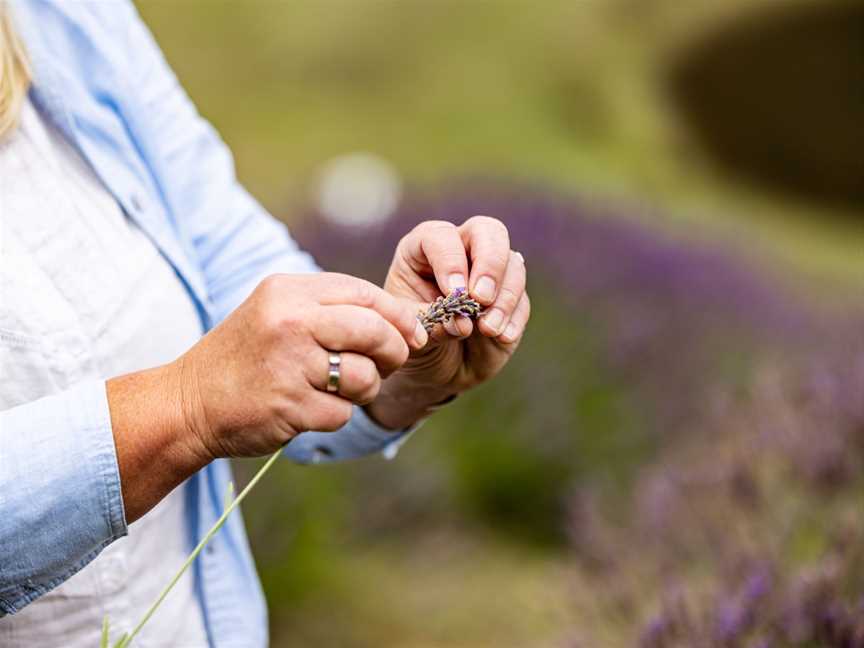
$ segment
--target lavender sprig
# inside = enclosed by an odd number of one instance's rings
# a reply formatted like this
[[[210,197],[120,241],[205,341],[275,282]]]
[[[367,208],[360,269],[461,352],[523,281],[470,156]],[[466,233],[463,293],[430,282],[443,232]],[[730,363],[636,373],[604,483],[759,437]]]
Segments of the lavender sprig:
[[[430,306],[425,313],[421,311],[417,317],[426,330],[430,334],[436,324],[442,324],[453,319],[457,315],[464,316],[474,319],[483,313],[481,305],[475,300],[471,298],[465,288],[456,288],[449,295],[438,297]]]

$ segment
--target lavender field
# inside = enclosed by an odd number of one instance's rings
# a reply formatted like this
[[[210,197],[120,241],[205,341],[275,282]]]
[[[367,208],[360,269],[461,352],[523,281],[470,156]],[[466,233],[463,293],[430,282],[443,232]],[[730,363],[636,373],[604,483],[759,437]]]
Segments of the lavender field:
[[[737,0],[688,6],[676,0],[583,2],[501,0],[495,3],[330,1],[323,3],[142,1],[138,5],[184,85],[233,150],[240,179],[326,268],[382,281],[397,240],[421,220],[491,215],[503,219],[528,266],[533,315],[522,347],[501,377],[434,415],[391,463],[375,459],[334,467],[274,470],[244,504],[244,515],[268,601],[273,646],[326,648],[670,648],[864,647],[864,292],[864,222],[861,218],[860,4],[850,0],[811,3]],[[320,200],[328,169],[357,156],[383,166],[389,207],[356,227],[335,224]],[[356,209],[351,175],[330,183]],[[236,462],[241,482],[256,465]]]
[[[357,481],[382,518],[361,523],[376,533],[397,524],[400,533],[422,534],[454,523],[438,504],[443,498],[509,541],[565,551],[572,568],[571,628],[561,640],[566,645],[671,647],[864,646],[864,318],[845,301],[814,300],[793,281],[780,281],[766,269],[719,246],[664,235],[643,225],[622,207],[609,207],[535,187],[470,181],[432,195],[416,195],[386,224],[361,230],[331,225],[312,214],[296,234],[325,267],[381,280],[396,240],[423,218],[458,220],[475,213],[491,213],[505,221],[529,268],[535,313],[521,353],[502,380],[449,409],[429,434],[439,435],[435,452],[446,481],[406,451],[399,474]],[[407,492],[398,481],[407,477],[427,486]]]

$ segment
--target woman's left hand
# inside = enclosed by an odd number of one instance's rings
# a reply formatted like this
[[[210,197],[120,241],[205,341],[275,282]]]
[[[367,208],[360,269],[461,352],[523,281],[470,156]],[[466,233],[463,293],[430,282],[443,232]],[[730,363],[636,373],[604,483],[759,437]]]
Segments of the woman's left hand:
[[[467,287],[469,294],[484,307],[484,314],[475,321],[460,316],[444,325],[436,325],[425,348],[412,352],[406,364],[384,382],[378,398],[366,408],[371,416],[388,428],[403,428],[425,415],[431,407],[495,376],[504,366],[519,344],[530,314],[530,304],[526,290],[526,273],[524,259],[520,253],[511,250],[508,229],[498,219],[475,215],[460,226],[444,221],[423,222],[403,238],[398,245],[384,287],[391,294],[427,304],[457,288]]]

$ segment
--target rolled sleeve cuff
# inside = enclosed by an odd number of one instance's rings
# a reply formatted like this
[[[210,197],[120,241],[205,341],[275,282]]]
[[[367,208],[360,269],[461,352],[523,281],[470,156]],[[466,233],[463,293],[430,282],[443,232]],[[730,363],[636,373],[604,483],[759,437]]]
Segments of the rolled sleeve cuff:
[[[3,549],[0,573],[0,615],[14,612],[66,580],[90,561],[107,545],[127,532],[118,467],[104,380],[81,383],[64,392],[37,400],[0,413],[0,435],[3,447],[0,457],[0,472],[5,493],[0,499],[0,545]]]
[[[355,406],[352,418],[346,426],[335,432],[305,432],[293,439],[286,449],[286,455],[295,462],[303,464],[316,464],[353,459],[380,452],[386,459],[394,459],[401,447],[415,431],[422,426],[424,419],[402,431],[388,430],[375,423],[362,408]]]

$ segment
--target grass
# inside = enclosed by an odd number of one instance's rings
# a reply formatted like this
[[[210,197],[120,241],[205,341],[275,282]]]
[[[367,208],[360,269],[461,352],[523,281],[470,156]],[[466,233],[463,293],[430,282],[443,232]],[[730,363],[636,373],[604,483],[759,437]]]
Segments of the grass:
[[[346,566],[352,570],[352,579],[341,589],[320,594],[285,614],[270,614],[275,646],[326,646],[426,648],[445,646],[481,648],[485,647],[558,646],[572,619],[568,595],[569,573],[567,557],[527,552],[485,537],[479,542],[449,535],[432,535],[414,546],[394,543],[363,547],[352,546]]]

